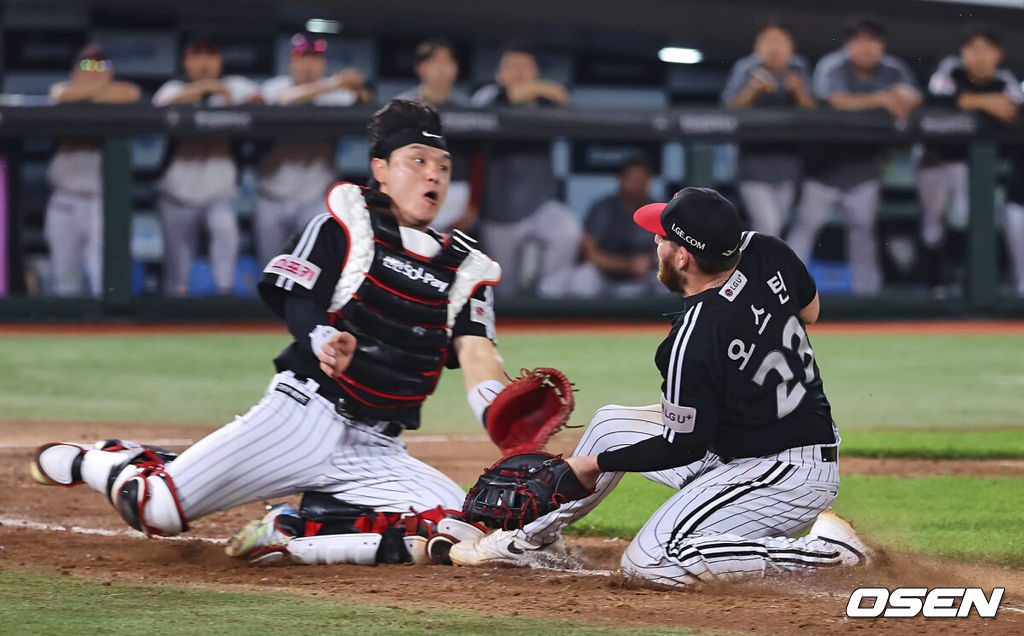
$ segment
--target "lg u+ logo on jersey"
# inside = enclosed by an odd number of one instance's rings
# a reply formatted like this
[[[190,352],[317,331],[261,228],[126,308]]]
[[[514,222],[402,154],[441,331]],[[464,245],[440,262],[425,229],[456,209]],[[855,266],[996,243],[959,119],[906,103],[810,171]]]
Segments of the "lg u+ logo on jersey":
[[[921,616],[932,618],[966,618],[973,608],[981,618],[992,618],[996,616],[1005,588],[997,587],[993,589],[990,597],[986,597],[983,588],[894,588],[891,593],[887,588],[874,588],[867,587],[854,590],[849,600],[846,611],[847,616],[853,618],[903,618]]]
[[[438,279],[431,273],[427,271],[422,267],[418,267],[401,259],[391,256],[384,256],[382,260],[383,265],[389,269],[401,274],[414,281],[421,281],[433,287],[442,293],[446,292],[449,283]]]

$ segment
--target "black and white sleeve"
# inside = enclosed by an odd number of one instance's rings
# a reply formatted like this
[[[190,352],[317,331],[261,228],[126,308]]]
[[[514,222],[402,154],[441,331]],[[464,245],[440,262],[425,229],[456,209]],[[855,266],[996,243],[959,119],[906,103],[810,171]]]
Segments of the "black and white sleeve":
[[[721,411],[720,400],[724,387],[709,320],[700,316],[705,303],[698,303],[688,310],[676,334],[667,370],[661,402],[663,430],[660,438],[652,438],[618,450],[601,453],[598,457],[599,466],[606,471],[647,472],[682,466],[703,456],[717,426]]]
[[[332,218],[330,214],[325,213],[314,218],[286,244],[281,253],[273,258],[266,264],[258,288],[261,299],[278,316],[285,318],[285,303],[287,298],[301,298],[313,301],[325,312],[329,305],[347,256],[348,242],[344,228]]]
[[[488,284],[477,289],[457,316],[452,329],[452,341],[461,336],[474,336],[485,337],[496,343],[494,301],[493,287]],[[447,358],[446,367],[452,369],[460,368],[458,358],[453,349]]]

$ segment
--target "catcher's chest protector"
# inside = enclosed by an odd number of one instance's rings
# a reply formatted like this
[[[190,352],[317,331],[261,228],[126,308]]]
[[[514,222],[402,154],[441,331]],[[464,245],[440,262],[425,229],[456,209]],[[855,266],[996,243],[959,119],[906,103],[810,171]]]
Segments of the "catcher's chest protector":
[[[452,324],[473,293],[482,284],[495,284],[500,277],[500,267],[474,247],[475,241],[458,233],[449,239],[400,227],[392,215],[368,209],[360,187],[341,183],[328,194],[328,206],[334,219],[345,228],[349,241],[349,252],[329,308],[335,328],[355,334],[358,345],[350,366],[337,380],[346,394],[344,410],[359,419],[399,421],[408,429],[419,427],[419,405],[433,392],[448,355]]]

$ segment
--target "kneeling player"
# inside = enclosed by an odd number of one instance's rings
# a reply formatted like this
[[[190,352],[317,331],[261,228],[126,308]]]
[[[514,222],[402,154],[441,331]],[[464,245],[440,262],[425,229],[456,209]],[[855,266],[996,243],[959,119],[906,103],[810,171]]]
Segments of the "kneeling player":
[[[585,487],[597,486],[595,494],[567,504],[518,531],[498,531],[481,539],[454,545],[449,556],[457,564],[509,563],[522,564],[562,553],[561,529],[587,514],[611,491],[625,472],[634,472],[678,490],[641,529],[621,558],[625,572],[661,583],[682,585],[700,580],[770,574],[797,569],[863,563],[867,552],[850,525],[829,510],[838,490],[837,452],[839,441],[805,326],[818,318],[819,304],[815,283],[795,254],[777,238],[741,232],[736,208],[714,190],[686,188],[668,204],[651,204],[636,211],[635,221],[656,235],[660,282],[684,297],[684,306],[654,358],[663,378],[661,404],[638,408],[609,406],[599,410],[568,462]],[[809,528],[811,534],[799,539],[789,538]]]
[[[451,162],[437,112],[416,103],[394,100],[376,113],[370,125],[372,188],[338,183],[328,194],[325,213],[312,220],[265,269],[259,288],[262,299],[283,319],[295,340],[275,360],[276,371],[262,400],[247,412],[177,456],[115,440],[92,447],[66,443],[48,444],[38,450],[31,469],[37,482],[69,486],[84,483],[107,496],[129,524],[149,535],[173,535],[185,531],[193,519],[248,502],[306,492],[299,510],[276,505],[262,522],[250,524],[228,544],[230,555],[267,560],[286,558],[305,563],[426,560],[426,538],[441,534],[449,542],[483,533],[458,519],[464,492],[450,478],[408,454],[400,433],[420,427],[420,405],[433,392],[443,367],[462,368],[471,407],[479,419],[489,402],[505,388],[503,362],[494,345],[494,319],[491,287],[499,281],[501,268],[464,235],[444,236],[429,230],[448,189]]]

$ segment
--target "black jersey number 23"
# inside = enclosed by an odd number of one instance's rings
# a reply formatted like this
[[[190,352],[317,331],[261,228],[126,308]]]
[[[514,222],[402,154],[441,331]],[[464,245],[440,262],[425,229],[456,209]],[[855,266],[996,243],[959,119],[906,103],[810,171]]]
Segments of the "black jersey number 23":
[[[816,377],[813,351],[805,330],[796,316],[790,316],[783,328],[781,348],[772,350],[764,356],[752,379],[757,386],[764,386],[771,372],[775,371],[781,380],[776,386],[777,416],[780,419],[792,413],[800,403],[806,393],[805,385],[814,381]],[[756,345],[751,344],[748,349],[743,341],[736,339],[730,343],[728,355],[732,360],[743,360],[740,366],[741,371],[745,368]],[[792,363],[796,361],[802,365],[802,378],[794,383],[796,376]]]

